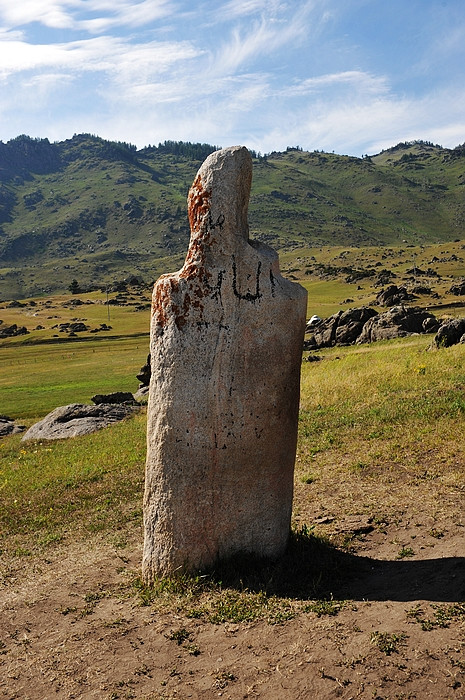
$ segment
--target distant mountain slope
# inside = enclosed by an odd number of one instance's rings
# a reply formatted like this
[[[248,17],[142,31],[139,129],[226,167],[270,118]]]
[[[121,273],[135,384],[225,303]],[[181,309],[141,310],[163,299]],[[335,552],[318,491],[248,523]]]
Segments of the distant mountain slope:
[[[133,274],[150,281],[162,272],[180,265],[190,239],[185,198],[199,165],[216,146],[174,142],[138,150],[130,144],[108,141],[86,133],[58,143],[21,136],[0,146],[0,300],[65,290],[75,277],[81,285],[104,284]],[[431,242],[465,237],[465,148],[446,149],[423,142],[403,143],[378,155],[361,159],[352,157],[293,149],[254,159],[254,177],[250,207],[251,236],[268,242],[277,248],[322,245],[359,245]]]

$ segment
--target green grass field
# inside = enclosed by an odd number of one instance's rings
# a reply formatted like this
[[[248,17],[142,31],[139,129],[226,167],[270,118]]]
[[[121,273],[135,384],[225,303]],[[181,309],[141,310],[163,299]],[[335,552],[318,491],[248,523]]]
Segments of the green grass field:
[[[127,391],[135,392],[138,387],[137,372],[144,363],[148,353],[148,336],[113,340],[92,340],[59,344],[28,345],[18,346],[13,344],[0,348],[2,372],[0,376],[0,404],[2,413],[15,418],[28,421],[41,417],[58,406],[74,403],[89,403],[93,394]]]
[[[303,364],[296,478],[303,483],[315,483],[331,492],[331,482],[343,482],[361,495],[356,501],[339,502],[339,507],[372,515],[393,508],[390,482],[399,478],[417,483],[423,473],[435,480],[435,492],[428,497],[433,505],[442,488],[457,488],[464,483],[465,447],[460,437],[465,431],[465,349],[464,345],[428,352],[431,337],[416,337],[361,347],[335,348],[322,352],[323,361]],[[29,550],[38,530],[40,542],[56,536],[77,519],[85,527],[100,526],[111,531],[115,508],[140,513],[145,445],[145,421],[142,415],[92,435],[58,442],[20,443],[20,435],[3,438],[0,449],[0,510],[3,527],[3,546]],[[1,398],[3,411],[28,423],[57,406],[76,401],[87,401],[93,393],[114,390],[135,390],[135,372],[145,359],[146,347],[137,338],[108,342],[71,343],[65,347],[49,346],[2,348]],[[296,524],[300,526],[306,510],[299,501],[294,514]],[[328,503],[342,500],[333,487]]]

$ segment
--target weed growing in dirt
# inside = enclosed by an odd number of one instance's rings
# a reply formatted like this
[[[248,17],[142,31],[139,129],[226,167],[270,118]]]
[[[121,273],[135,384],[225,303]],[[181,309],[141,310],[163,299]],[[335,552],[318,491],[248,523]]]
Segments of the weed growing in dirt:
[[[404,645],[408,635],[401,633],[399,634],[375,631],[371,636],[371,641],[383,654],[390,655],[393,653],[398,653],[399,647]]]
[[[339,612],[345,605],[345,601],[336,601],[331,598],[328,600],[322,599],[305,605],[304,610],[306,612],[313,612],[319,617],[326,615],[331,616],[336,616]]]
[[[186,628],[182,627],[180,629],[174,630],[168,635],[166,635],[168,639],[172,641],[176,641],[178,646],[182,645],[184,642],[190,638],[191,634]]]
[[[415,606],[407,612],[407,618],[420,624],[423,631],[430,631],[436,628],[447,628],[452,621],[465,621],[465,603],[455,603],[453,604],[444,604],[442,605],[432,604],[433,618],[426,617],[424,610],[419,604]]]
[[[231,672],[225,671],[221,671],[216,674],[216,678],[215,680],[214,687],[218,689],[223,689],[227,687],[230,683],[236,680],[236,676]]]

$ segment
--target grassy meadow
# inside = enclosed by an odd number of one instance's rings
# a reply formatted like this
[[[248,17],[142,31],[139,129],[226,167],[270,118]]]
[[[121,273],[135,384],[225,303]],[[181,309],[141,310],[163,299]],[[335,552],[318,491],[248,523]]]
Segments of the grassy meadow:
[[[451,492],[458,494],[465,488],[465,446],[459,438],[465,433],[465,347],[461,345],[439,350],[427,350],[432,338],[423,336],[379,343],[368,346],[335,348],[320,352],[321,362],[303,362],[294,514],[293,518],[294,536],[311,533],[311,538],[331,539],[331,525],[316,523],[318,510],[340,516],[361,515],[381,524],[399,516],[399,512],[418,512],[428,507],[433,515],[446,506],[440,495]],[[3,438],[0,444],[0,550],[11,556],[26,556],[55,542],[97,531],[124,543],[127,524],[140,523],[145,449],[145,418],[143,414],[94,434],[63,441],[21,443],[19,434]],[[138,339],[107,342],[71,343],[65,346],[16,347],[19,361],[15,367],[11,353],[8,371],[2,374],[2,400],[9,412],[30,424],[32,416],[41,417],[52,407],[88,397],[94,390],[134,389],[134,369],[139,367],[147,352]],[[349,542],[334,538],[333,544],[347,548]],[[262,600],[264,616],[268,605]]]
[[[265,683],[263,697],[298,697],[298,688],[316,687],[315,697],[352,698],[358,686],[361,698],[451,697],[448,689],[462,687],[465,612],[460,580],[465,484],[465,345],[430,350],[432,336],[414,336],[365,346],[337,347],[318,352],[319,361],[303,361],[291,536],[285,555],[274,564],[241,557],[222,563],[210,574],[166,577],[146,587],[140,577],[146,430],[146,411],[93,434],[60,441],[21,442],[21,434],[0,439],[0,589],[4,597],[0,657],[7,667],[3,684],[33,697],[63,696],[65,682],[75,697],[92,688],[106,700],[133,698],[166,700],[184,696],[197,686],[203,697],[257,697],[246,689]],[[0,400],[3,411],[27,426],[58,405],[88,400],[95,392],[136,389],[136,372],[146,359],[148,336],[126,334],[128,322],[147,313],[115,308],[113,337],[30,344],[14,338],[0,345]],[[281,668],[289,670],[289,692],[283,695]],[[321,295],[325,310],[338,303]],[[391,688],[396,694],[380,694],[378,688]],[[36,669],[53,668],[47,676]]]
[[[299,566],[299,557],[317,548],[321,556],[321,547],[350,550],[354,535],[337,533],[332,521],[355,516],[382,528],[409,513],[413,516],[425,509],[439,521],[453,494],[455,504],[465,488],[465,447],[460,437],[465,431],[465,345],[431,351],[431,336],[416,336],[372,345],[325,349],[319,353],[320,362],[303,362],[293,520],[292,561],[271,577],[276,583],[275,589],[253,595],[244,617],[270,616],[268,593],[282,592],[280,603],[273,602],[273,616],[290,615],[289,601],[282,594],[287,568]],[[97,532],[122,546],[132,528],[141,526],[145,443],[145,414],[91,435],[58,442],[21,443],[20,434],[3,438],[0,443],[0,552],[13,559],[44,551],[50,545]],[[136,374],[147,358],[150,291],[127,291],[122,305],[106,305],[107,296],[99,292],[28,299],[19,308],[4,302],[0,308],[2,322],[27,326],[30,334],[0,340],[0,412],[28,426],[56,407],[74,402],[88,403],[93,394],[137,390]],[[408,276],[412,258],[421,270],[432,257],[457,258],[450,277],[444,270],[432,286],[440,292],[439,311],[462,314],[462,308],[449,306],[458,300],[447,292],[452,280],[462,274],[461,242],[405,251],[401,248],[334,249],[326,248],[290,251],[281,256],[282,273],[301,282],[309,292],[308,313],[326,317],[340,309],[372,303],[377,291],[371,276],[354,285],[338,274],[329,279],[305,272],[315,263],[328,266],[346,265],[370,270],[385,256],[401,281]],[[331,575],[321,584],[303,588],[302,598],[331,595]],[[59,324],[82,320],[89,328],[74,338],[59,329]],[[191,580],[179,591],[176,584],[177,605],[185,605],[193,596]],[[153,602],[159,593],[140,589],[140,595]],[[158,603],[173,601],[163,585]],[[112,329],[93,334],[89,331],[105,323]],[[218,605],[227,605],[220,591],[216,591]],[[417,302],[426,306],[432,301],[427,295]],[[238,615],[236,604],[230,604],[230,616]],[[194,586],[200,601],[205,589]]]
[[[112,340],[104,339],[56,344],[22,345],[11,344],[0,349],[2,372],[0,378],[0,406],[3,414],[25,421],[41,418],[56,407],[70,403],[89,403],[92,395],[120,391],[137,391],[138,381],[135,376],[145,362],[148,352],[148,335],[144,337],[124,337]]]

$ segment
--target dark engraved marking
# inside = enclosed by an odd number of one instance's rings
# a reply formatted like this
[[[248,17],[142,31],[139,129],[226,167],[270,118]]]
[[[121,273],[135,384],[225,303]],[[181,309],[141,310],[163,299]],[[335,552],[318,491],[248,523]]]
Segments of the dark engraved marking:
[[[216,221],[214,222],[209,210],[207,214],[204,218],[200,227],[201,232],[205,235],[217,228],[218,228],[222,231],[225,220],[225,217],[222,213],[218,216]]]
[[[217,284],[214,286],[210,285],[206,280],[206,285],[210,294],[211,298],[218,301],[222,304],[221,290],[223,282],[224,276],[226,272],[225,270],[219,270],[217,277]]]
[[[237,286],[237,269],[235,259],[233,255],[232,269],[233,267],[233,292],[236,297],[242,300],[253,302],[259,299],[262,295],[260,292],[260,283],[261,263],[259,260],[256,274],[256,288],[255,295],[248,291],[246,294],[242,294],[238,291]]]
[[[271,294],[274,299],[275,296],[275,279],[271,269],[270,270],[270,276],[271,290]]]
[[[213,220],[211,216],[211,213],[209,213],[207,223],[207,228],[208,230],[212,230],[216,228],[220,228],[221,231],[225,220],[225,216],[221,213],[217,218],[216,222],[213,222]]]

